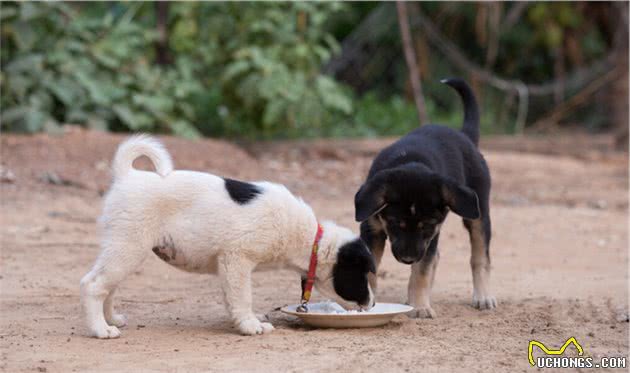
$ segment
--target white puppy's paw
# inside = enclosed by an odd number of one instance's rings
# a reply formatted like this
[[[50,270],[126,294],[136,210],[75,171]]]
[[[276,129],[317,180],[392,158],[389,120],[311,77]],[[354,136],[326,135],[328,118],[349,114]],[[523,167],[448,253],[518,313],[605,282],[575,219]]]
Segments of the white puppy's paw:
[[[111,316],[111,318],[106,320],[108,324],[119,328],[123,327],[127,325],[127,318],[122,314],[115,314]]]
[[[472,306],[480,310],[491,309],[493,309],[497,307],[497,301],[495,297],[490,295],[482,295],[484,296],[473,294]]]
[[[274,328],[271,323],[261,322],[255,318],[250,318],[252,319],[247,319],[239,323],[238,328],[241,334],[248,335],[254,335],[268,333],[274,330]]]
[[[265,333],[269,333],[275,329],[273,325],[270,323],[266,322],[262,322],[261,325],[263,330],[263,334]]]
[[[107,325],[106,327],[97,329],[98,330],[93,330],[91,334],[95,337],[101,339],[111,339],[120,337],[121,333],[117,327],[115,326],[111,326]]]
[[[407,316],[411,318],[435,318],[436,314],[434,310],[429,306],[419,306],[412,309],[414,310],[407,312]]]

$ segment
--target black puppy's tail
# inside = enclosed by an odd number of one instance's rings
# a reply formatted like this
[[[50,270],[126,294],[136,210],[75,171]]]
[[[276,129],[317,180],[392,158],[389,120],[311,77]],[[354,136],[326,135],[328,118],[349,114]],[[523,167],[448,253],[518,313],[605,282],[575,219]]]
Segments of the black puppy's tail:
[[[442,79],[441,82],[454,88],[460,96],[463,102],[464,108],[464,121],[462,129],[462,132],[468,136],[476,146],[478,145],[480,136],[479,131],[479,112],[477,103],[474,94],[469,86],[464,80],[457,78],[449,78],[447,79]]]

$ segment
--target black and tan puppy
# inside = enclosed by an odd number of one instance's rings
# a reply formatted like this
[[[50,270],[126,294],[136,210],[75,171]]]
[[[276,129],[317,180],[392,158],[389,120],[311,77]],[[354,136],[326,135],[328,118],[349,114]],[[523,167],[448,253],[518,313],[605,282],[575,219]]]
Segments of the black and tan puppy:
[[[463,128],[460,132],[443,126],[426,125],[411,132],[380,152],[373,162],[367,178],[355,196],[356,220],[361,222],[361,236],[371,249],[378,268],[383,254],[385,241],[389,238],[393,254],[398,261],[412,266],[408,289],[408,303],[415,307],[414,317],[436,317],[430,305],[430,293],[439,257],[438,246],[440,228],[450,210],[461,217],[470,235],[472,252],[470,261],[473,275],[473,306],[480,309],[496,308],[496,301],[489,291],[490,266],[489,247],[491,235],[491,225],[489,213],[490,174],[486,162],[478,149],[479,133],[479,114],[475,97],[467,84],[459,79],[448,79],[441,81],[457,90],[463,101],[465,111]],[[373,287],[376,281],[373,277]]]

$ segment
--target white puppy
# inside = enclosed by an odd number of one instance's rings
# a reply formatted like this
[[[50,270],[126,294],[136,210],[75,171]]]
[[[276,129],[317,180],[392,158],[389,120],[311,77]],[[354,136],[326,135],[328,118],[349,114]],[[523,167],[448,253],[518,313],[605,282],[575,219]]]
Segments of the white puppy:
[[[312,209],[305,203],[291,194],[284,186],[267,182],[247,183],[193,171],[174,171],[169,154],[157,140],[144,136],[134,136],[120,145],[113,161],[113,184],[105,199],[100,223],[102,230],[101,252],[92,269],[81,281],[82,304],[90,334],[99,338],[116,338],[121,334],[118,328],[126,324],[125,316],[113,312],[113,294],[118,285],[153,252],[166,262],[185,271],[203,273],[218,273],[224,293],[227,308],[236,327],[242,334],[261,334],[273,330],[272,324],[258,321],[252,309],[251,272],[259,265],[281,266],[293,269],[305,277],[318,225]],[[349,230],[328,222],[322,224],[323,234],[319,246],[315,288],[347,307],[370,307],[375,303],[367,279],[368,272],[374,272],[374,262],[365,244]],[[135,170],[131,164],[140,156],[149,157],[157,173]]]

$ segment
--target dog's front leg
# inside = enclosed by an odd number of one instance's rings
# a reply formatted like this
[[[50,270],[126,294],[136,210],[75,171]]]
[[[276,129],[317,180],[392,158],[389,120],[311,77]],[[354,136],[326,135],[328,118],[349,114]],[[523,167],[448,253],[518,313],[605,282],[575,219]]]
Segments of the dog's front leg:
[[[408,303],[415,308],[408,315],[415,318],[435,318],[436,314],[430,304],[430,295],[434,280],[436,269],[439,259],[439,253],[437,249],[439,234],[433,240],[422,259],[416,263],[412,264],[411,273],[408,286]]]
[[[380,223],[376,217],[371,217],[366,221],[362,222],[360,226],[362,240],[365,242],[370,250],[375,262],[376,274],[368,273],[368,280],[373,290],[377,289],[377,274],[384,251],[385,244],[387,237]]]
[[[253,312],[252,307],[251,274],[256,264],[250,260],[238,255],[229,253],[222,255],[219,259],[219,275],[221,280],[227,308],[234,323],[241,333],[247,335],[253,335],[267,333],[274,329],[270,323],[260,322]]]

